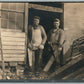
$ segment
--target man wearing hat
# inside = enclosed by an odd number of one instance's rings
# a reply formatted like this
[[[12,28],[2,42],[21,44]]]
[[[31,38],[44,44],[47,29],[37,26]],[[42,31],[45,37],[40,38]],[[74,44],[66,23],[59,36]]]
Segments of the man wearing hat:
[[[40,17],[36,16],[35,16],[33,20],[33,25],[30,25],[28,29],[28,50],[29,64],[30,67],[33,71],[39,69],[41,64],[42,64],[42,52],[44,48],[45,43],[47,39],[46,33],[43,27],[44,26],[39,25],[40,21]]]
[[[52,55],[46,66],[44,67],[43,71],[47,72],[50,68],[54,61],[56,61],[56,63],[59,67],[60,63],[60,53],[61,53],[64,40],[63,35],[63,31],[60,27],[59,29],[60,24],[60,20],[56,18],[53,23],[54,27],[55,28],[51,29],[48,35],[48,43],[51,47],[50,46],[52,53]]]

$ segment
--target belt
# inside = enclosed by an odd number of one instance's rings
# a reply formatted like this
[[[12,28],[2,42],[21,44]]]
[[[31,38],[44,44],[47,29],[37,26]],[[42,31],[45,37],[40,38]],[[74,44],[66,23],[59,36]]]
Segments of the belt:
[[[59,45],[59,43],[52,43],[52,45]]]

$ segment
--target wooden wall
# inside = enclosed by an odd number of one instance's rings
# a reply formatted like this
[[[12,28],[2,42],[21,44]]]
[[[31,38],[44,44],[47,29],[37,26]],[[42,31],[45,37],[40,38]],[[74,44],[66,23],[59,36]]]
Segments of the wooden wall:
[[[69,57],[71,53],[71,46],[74,40],[77,40],[75,39],[82,37],[80,36],[84,36],[84,3],[64,3],[64,24],[65,36],[66,42],[64,48],[64,55],[65,53],[66,57]]]
[[[1,35],[0,37],[2,41],[1,40],[0,42],[2,42],[2,48],[4,60],[6,62],[8,62],[11,61],[9,62],[16,61],[14,62],[19,61],[24,61],[25,59],[25,32],[22,32],[24,24],[23,19],[24,21],[24,3],[0,3],[0,29]],[[1,62],[1,58],[0,56],[0,60]]]

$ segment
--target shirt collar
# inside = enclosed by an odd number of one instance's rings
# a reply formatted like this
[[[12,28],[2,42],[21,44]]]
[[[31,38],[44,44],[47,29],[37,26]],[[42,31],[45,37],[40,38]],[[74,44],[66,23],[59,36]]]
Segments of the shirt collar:
[[[53,32],[56,32],[60,29],[53,29],[52,33]]]
[[[33,28],[36,29],[40,26],[38,25],[39,26],[34,26],[33,24]]]

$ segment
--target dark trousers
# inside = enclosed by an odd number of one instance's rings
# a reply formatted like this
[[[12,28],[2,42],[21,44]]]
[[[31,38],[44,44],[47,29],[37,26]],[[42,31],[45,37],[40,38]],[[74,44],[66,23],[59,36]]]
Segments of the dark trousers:
[[[39,50],[33,50],[32,53],[32,66],[31,67],[32,71],[36,71],[41,67],[42,63],[42,56],[43,50],[41,49],[37,49]]]
[[[42,56],[43,50],[41,49],[39,49],[35,51],[35,70],[37,70],[41,68],[42,62]]]

